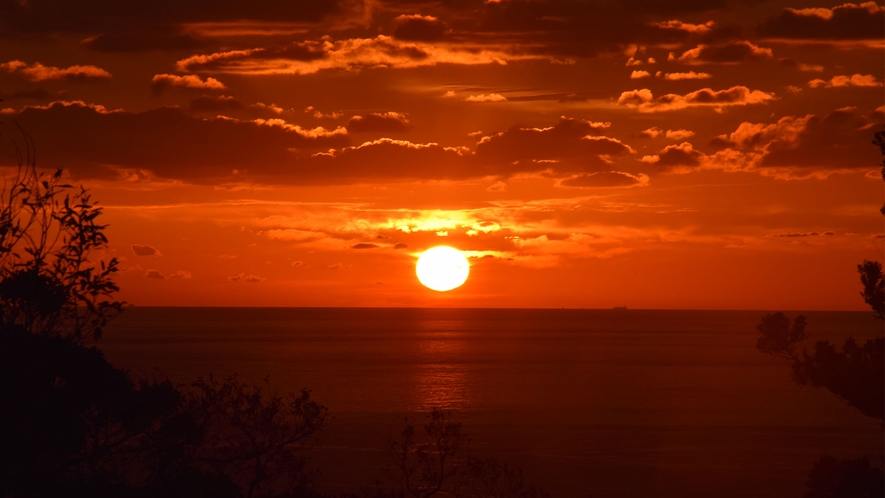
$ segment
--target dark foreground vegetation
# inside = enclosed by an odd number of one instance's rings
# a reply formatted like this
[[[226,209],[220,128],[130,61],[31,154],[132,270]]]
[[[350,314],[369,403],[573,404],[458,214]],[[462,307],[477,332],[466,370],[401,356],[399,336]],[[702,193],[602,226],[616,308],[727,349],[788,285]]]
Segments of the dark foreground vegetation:
[[[16,177],[8,179],[0,198],[0,397],[3,401],[3,422],[0,426],[0,497],[157,497],[184,498],[323,497],[314,486],[316,473],[309,465],[308,454],[331,419],[328,409],[314,401],[309,390],[281,395],[266,385],[208,376],[184,387],[163,379],[134,379],[129,373],[110,364],[97,348],[86,343],[99,339],[107,322],[123,310],[124,303],[114,301],[116,261],[95,258],[107,245],[99,209],[86,190],[63,185],[61,171],[48,175],[37,172],[29,139],[25,136]],[[434,496],[512,498],[542,498],[546,493],[524,481],[521,471],[498,462],[474,456],[462,427],[443,411],[434,411],[418,424],[405,420],[388,441],[387,471],[382,478],[346,498],[430,498]],[[839,351],[827,341],[819,341],[811,353],[799,348],[807,338],[804,316],[791,320],[779,313],[762,318],[758,349],[792,362],[794,382],[824,388],[870,417],[883,421],[883,340],[879,338],[860,345],[849,337]],[[807,498],[862,498],[884,496],[881,457],[843,460],[822,456],[810,473]],[[882,265],[866,261],[859,268],[864,289],[863,297],[880,319],[884,314]],[[876,137],[885,156],[885,142],[881,133]]]
[[[756,346],[760,351],[791,362],[793,382],[799,385],[826,389],[844,403],[877,420],[882,427],[885,422],[885,338],[867,339],[861,346],[853,337],[846,338],[840,349],[826,340],[818,340],[810,352],[802,346],[811,335],[805,331],[808,322],[802,314],[791,320],[781,312],[764,316],[757,326],[760,335]],[[809,475],[807,498],[880,498],[885,496],[885,476],[882,469],[883,455],[867,456],[853,459],[839,459],[824,455],[814,465]],[[864,260],[857,268],[863,288],[861,296],[877,320],[885,320],[885,279],[880,262]],[[873,143],[879,147],[883,158],[881,174],[885,181],[885,130],[876,133]],[[885,206],[880,211],[885,217]]]
[[[99,349],[86,343],[100,339],[104,325],[123,310],[124,303],[114,301],[117,261],[95,259],[108,246],[100,220],[101,210],[86,191],[63,184],[61,170],[49,175],[37,171],[29,137],[19,151],[19,169],[0,194],[0,398],[3,402],[3,422],[0,426],[0,449],[5,463],[0,466],[0,497],[173,497],[189,498],[322,497],[313,484],[317,473],[308,466],[308,454],[331,419],[327,408],[313,400],[308,389],[282,396],[269,387],[230,378],[200,378],[188,386],[178,386],[165,379],[135,379],[127,372],[110,364]],[[470,439],[446,412],[434,411],[418,426],[406,420],[389,440],[387,473],[352,498],[429,498],[434,496],[540,498],[546,495],[540,489],[526,484],[519,469],[471,455]]]

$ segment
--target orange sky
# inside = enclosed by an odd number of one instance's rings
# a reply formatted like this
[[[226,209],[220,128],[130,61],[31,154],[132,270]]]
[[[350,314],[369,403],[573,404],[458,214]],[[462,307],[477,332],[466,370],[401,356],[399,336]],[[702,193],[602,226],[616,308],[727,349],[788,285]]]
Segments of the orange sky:
[[[883,260],[883,189],[873,135],[885,120],[885,7],[875,3],[712,1],[442,0],[438,1],[320,0],[309,2],[221,2],[0,0],[0,165],[13,165],[17,124],[33,136],[42,168],[62,167],[74,182],[88,186],[105,209],[111,255],[121,259],[120,298],[138,305],[580,307],[766,309],[863,309],[855,265],[866,259]],[[422,288],[413,271],[418,254],[438,244],[467,250],[473,268],[465,286],[445,294]]]

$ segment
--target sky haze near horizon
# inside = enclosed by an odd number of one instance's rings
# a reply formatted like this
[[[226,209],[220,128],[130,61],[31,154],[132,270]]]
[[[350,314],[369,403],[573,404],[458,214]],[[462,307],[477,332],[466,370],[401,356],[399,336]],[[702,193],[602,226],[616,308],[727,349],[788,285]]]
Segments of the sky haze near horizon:
[[[64,168],[71,182],[89,187],[105,209],[110,255],[121,259],[120,298],[137,305],[230,306],[405,306],[735,309],[865,309],[855,266],[865,259],[883,260],[883,189],[879,150],[870,142],[885,120],[885,7],[878,3],[740,1],[416,0],[321,0],[309,2],[115,2],[108,0],[0,0],[0,166],[14,166],[18,125],[33,136],[40,168]],[[462,287],[443,294],[422,287],[414,273],[418,254],[438,244],[456,247],[471,257],[470,277]]]

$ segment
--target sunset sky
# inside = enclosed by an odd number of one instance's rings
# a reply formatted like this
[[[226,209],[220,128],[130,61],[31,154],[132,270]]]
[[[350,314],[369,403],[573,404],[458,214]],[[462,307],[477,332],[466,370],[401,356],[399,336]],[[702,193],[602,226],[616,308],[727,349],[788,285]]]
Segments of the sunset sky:
[[[40,168],[63,168],[73,183],[88,186],[104,208],[111,255],[121,260],[120,298],[137,305],[283,306],[414,306],[763,309],[865,309],[855,266],[865,259],[883,260],[883,185],[873,136],[885,120],[885,7],[876,3],[734,1],[422,0],[204,1],[0,0],[0,165],[13,166],[17,124],[34,138]],[[470,256],[471,274],[464,286],[444,294],[424,288],[414,275],[419,253],[438,244],[456,247]]]

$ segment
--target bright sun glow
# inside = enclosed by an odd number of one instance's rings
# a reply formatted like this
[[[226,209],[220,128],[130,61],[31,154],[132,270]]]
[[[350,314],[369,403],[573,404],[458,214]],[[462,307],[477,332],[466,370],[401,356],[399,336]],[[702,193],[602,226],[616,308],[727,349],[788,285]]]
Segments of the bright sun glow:
[[[469,272],[469,266],[467,258],[458,250],[447,246],[438,246],[425,251],[418,260],[416,268],[417,277],[422,284],[431,289],[438,291],[447,291],[461,286],[467,279]]]

